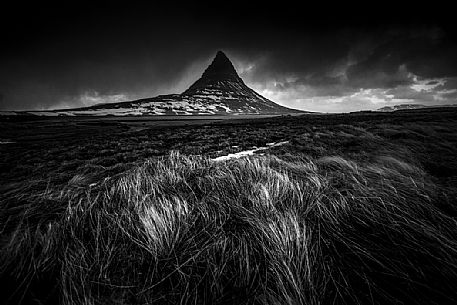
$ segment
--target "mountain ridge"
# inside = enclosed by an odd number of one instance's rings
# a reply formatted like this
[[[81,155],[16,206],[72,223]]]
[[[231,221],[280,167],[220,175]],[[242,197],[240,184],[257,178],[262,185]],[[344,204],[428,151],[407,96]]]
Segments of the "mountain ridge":
[[[231,61],[222,51],[218,51],[213,60],[200,77],[190,87],[180,94],[159,95],[154,97],[115,103],[106,103],[85,107],[44,111],[26,111],[30,114],[49,116],[127,116],[158,115],[226,115],[249,114],[273,114],[306,113],[302,111],[284,107],[264,97],[247,86],[236,71]]]

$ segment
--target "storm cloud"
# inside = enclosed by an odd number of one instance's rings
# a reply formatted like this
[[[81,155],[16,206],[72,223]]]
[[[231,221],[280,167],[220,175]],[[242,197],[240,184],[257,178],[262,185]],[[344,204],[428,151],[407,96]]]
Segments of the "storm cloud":
[[[205,6],[182,7],[178,9],[153,6],[96,6],[82,3],[79,7],[67,9],[58,7],[52,10],[34,7],[25,12],[16,7],[11,9],[12,18],[18,17],[22,22],[2,21],[3,47],[0,51],[0,110],[23,110],[64,108],[86,106],[106,102],[117,102],[183,91],[199,77],[219,49],[225,51],[246,83],[263,95],[283,105],[306,110],[332,112],[372,109],[396,103],[450,104],[455,102],[457,87],[457,45],[453,28],[442,21],[424,17],[434,14],[434,10],[415,12],[408,18],[403,17],[379,23],[371,21],[385,15],[382,9],[372,18],[368,15],[360,16],[350,7],[340,10],[329,11],[316,7],[305,9],[250,6],[236,7],[236,2],[213,10]],[[313,16],[310,11],[319,11],[320,15]],[[397,12],[409,12],[408,7]]]

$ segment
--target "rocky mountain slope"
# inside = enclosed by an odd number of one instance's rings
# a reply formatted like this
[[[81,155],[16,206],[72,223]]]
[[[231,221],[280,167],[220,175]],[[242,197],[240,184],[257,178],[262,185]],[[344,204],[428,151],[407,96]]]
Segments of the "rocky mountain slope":
[[[96,116],[111,115],[118,116],[133,115],[137,116],[146,115],[212,115],[263,114],[281,114],[302,112],[281,106],[262,96],[247,86],[239,76],[233,65],[224,53],[219,51],[212,62],[197,81],[181,94],[172,94],[126,102],[107,104],[102,104],[89,107],[61,110],[25,112],[29,114],[51,116],[68,116],[83,115]]]

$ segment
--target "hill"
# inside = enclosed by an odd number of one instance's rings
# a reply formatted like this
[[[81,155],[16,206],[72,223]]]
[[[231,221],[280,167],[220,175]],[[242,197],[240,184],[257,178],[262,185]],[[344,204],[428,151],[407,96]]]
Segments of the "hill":
[[[223,52],[219,51],[212,62],[197,81],[181,94],[172,94],[131,101],[115,103],[105,103],[83,108],[66,109],[46,111],[8,112],[8,114],[24,114],[44,116],[131,116],[154,115],[216,115],[261,114],[275,114],[298,113],[303,111],[287,108],[277,104],[259,94],[247,86],[239,76],[230,60]]]

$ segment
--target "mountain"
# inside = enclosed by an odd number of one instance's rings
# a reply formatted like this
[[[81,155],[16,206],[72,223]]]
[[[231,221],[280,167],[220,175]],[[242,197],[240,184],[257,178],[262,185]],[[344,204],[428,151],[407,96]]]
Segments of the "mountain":
[[[27,114],[50,116],[61,116],[90,115],[94,116],[113,115],[118,116],[133,115],[137,116],[144,115],[206,115],[271,114],[301,113],[302,111],[291,109],[281,106],[262,96],[247,86],[239,76],[231,62],[223,52],[219,51],[211,63],[200,78],[181,94],[160,95],[156,97],[118,103],[100,104],[89,107],[60,110],[44,111],[28,111]]]
[[[219,51],[210,66],[204,72],[201,78],[199,79],[185,91],[180,95],[185,98],[189,98],[198,101],[209,103],[217,101],[222,103],[221,107],[226,109],[230,112],[237,113],[284,113],[294,111],[285,107],[281,106],[262,96],[247,86],[239,76],[230,61],[222,51]]]
[[[398,110],[399,110],[418,109],[428,107],[422,104],[400,104],[398,105],[387,106],[377,109],[377,111],[386,112],[390,112]]]
[[[387,106],[377,109],[377,111],[386,112],[391,112],[399,110],[409,110],[414,109],[431,108],[450,107],[457,107],[457,105],[456,104],[444,105],[433,105],[413,104],[398,104],[400,105]]]

